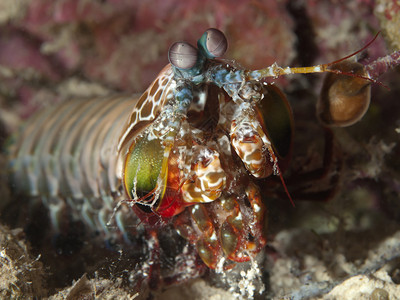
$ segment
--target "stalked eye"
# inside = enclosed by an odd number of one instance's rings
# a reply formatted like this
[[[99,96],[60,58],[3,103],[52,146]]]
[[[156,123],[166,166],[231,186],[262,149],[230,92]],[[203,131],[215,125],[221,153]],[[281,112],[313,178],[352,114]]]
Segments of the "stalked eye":
[[[168,57],[171,64],[177,68],[182,69],[190,69],[196,64],[198,55],[198,50],[194,47],[188,43],[184,42],[175,42],[170,48],[168,53]]]
[[[220,57],[224,55],[227,49],[228,45],[227,39],[226,38],[224,34],[219,30],[214,28],[210,28],[205,32],[199,40],[198,43],[198,47],[203,50],[203,51],[209,59],[210,58]]]

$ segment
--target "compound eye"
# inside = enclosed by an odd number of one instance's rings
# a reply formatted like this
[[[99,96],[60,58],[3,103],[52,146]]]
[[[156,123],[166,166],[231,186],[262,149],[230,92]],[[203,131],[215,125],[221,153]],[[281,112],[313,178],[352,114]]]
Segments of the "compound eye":
[[[228,45],[228,43],[224,33],[219,30],[214,28],[209,28],[203,35],[199,41],[199,43],[203,48],[206,52],[207,56],[211,58],[220,57],[224,55],[227,49]]]
[[[198,56],[198,50],[193,46],[188,43],[184,42],[175,42],[170,48],[168,52],[168,57],[171,64],[177,68],[182,69],[188,69],[192,68],[196,64]]]

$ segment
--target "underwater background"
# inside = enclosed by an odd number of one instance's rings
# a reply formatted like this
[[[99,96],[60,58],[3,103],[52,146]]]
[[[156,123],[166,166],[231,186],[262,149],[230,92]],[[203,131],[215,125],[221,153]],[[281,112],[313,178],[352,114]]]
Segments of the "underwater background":
[[[400,78],[398,69],[388,72],[379,79],[388,89],[378,84],[372,84],[371,105],[365,117],[357,124],[348,128],[334,129],[334,163],[339,164],[337,186],[324,197],[313,197],[316,191],[323,190],[328,179],[321,176],[311,179],[308,187],[310,198],[294,199],[296,206],[292,207],[286,196],[270,199],[265,195],[268,212],[267,246],[257,260],[256,268],[251,263],[220,275],[203,268],[188,273],[187,279],[162,285],[137,287],[134,274],[142,271],[135,266],[147,255],[139,249],[128,259],[124,253],[114,253],[105,246],[92,245],[90,240],[66,239],[63,245],[36,245],[41,229],[16,221],[17,210],[26,210],[20,198],[17,202],[8,187],[7,160],[7,145],[12,142],[12,136],[30,115],[53,104],[75,97],[106,96],[115,93],[142,93],[168,62],[168,49],[173,42],[183,40],[194,43],[207,28],[214,27],[224,32],[229,44],[226,57],[249,69],[256,69],[277,63],[281,66],[307,66],[334,61],[361,48],[381,30],[378,39],[357,57],[366,63],[400,49],[400,5],[394,0],[340,0],[188,1],[168,0],[146,1],[110,0],[0,0],[0,140],[2,144],[0,196],[1,219],[0,236],[0,298],[48,297],[55,299],[119,298],[124,299],[184,299],[190,296],[194,299],[271,299],[287,297],[294,299],[398,299],[400,292],[400,145]],[[287,186],[295,185],[303,173],[319,168],[323,165],[324,134],[315,115],[315,104],[322,86],[323,74],[283,76],[274,81],[287,96],[293,108],[296,129],[292,163],[287,173]]]

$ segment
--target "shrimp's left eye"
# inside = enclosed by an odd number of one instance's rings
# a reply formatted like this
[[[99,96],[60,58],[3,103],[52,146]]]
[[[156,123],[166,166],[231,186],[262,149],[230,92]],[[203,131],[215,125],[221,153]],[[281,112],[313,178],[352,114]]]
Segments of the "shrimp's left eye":
[[[193,46],[188,43],[184,42],[175,42],[170,48],[168,52],[168,57],[171,64],[177,68],[182,69],[190,69],[195,66],[198,56],[198,50]]]
[[[228,44],[227,40],[224,34],[219,29],[211,28],[206,31],[198,41],[198,46],[200,50],[201,48],[208,58],[214,58],[223,56],[227,50]]]

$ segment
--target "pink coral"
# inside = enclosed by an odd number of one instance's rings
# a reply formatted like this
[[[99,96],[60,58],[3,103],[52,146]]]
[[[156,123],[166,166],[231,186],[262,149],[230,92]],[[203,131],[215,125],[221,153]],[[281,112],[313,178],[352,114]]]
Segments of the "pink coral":
[[[291,19],[282,4],[240,1],[235,2],[234,10],[231,1],[160,1],[143,2],[119,1],[93,1],[81,0],[63,1],[34,0],[27,4],[26,14],[23,18],[14,22],[11,27],[26,33],[26,39],[32,38],[39,41],[37,48],[32,50],[49,60],[56,60],[57,66],[52,72],[62,71],[64,78],[73,73],[79,74],[92,81],[99,81],[115,89],[142,92],[167,61],[167,50],[175,40],[186,40],[195,43],[204,30],[210,27],[218,27],[227,33],[231,42],[229,55],[249,67],[257,67],[261,65],[270,64],[276,60],[281,64],[289,64],[293,54],[294,37],[291,26]],[[30,66],[42,72],[33,59]]]

